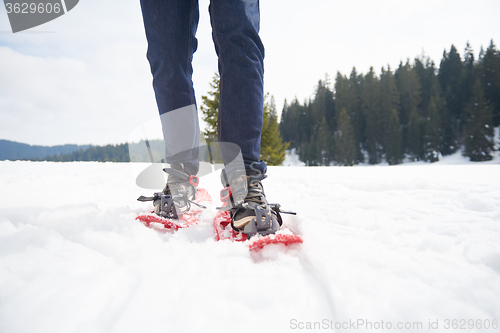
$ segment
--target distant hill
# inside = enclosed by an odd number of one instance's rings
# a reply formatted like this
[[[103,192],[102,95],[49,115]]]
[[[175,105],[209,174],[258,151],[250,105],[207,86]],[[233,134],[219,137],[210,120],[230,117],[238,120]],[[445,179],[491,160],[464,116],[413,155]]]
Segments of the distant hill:
[[[85,149],[79,149],[69,153],[53,155],[47,156],[41,159],[33,159],[35,160],[52,161],[61,162],[84,161],[113,162],[130,162],[128,144],[126,144],[99,146],[91,146]]]
[[[51,155],[64,155],[81,149],[84,150],[88,149],[91,145],[78,145],[70,144],[54,146],[46,146],[32,145],[6,140],[0,140],[0,160],[41,159]]]
[[[147,143],[145,141],[129,144],[125,143],[121,144],[101,146],[91,145],[74,145],[70,144],[55,146],[44,146],[32,145],[5,140],[0,140],[0,160],[19,160],[48,161],[67,162],[71,161],[130,162],[142,162],[161,161],[164,155],[164,145],[163,140],[152,140]]]

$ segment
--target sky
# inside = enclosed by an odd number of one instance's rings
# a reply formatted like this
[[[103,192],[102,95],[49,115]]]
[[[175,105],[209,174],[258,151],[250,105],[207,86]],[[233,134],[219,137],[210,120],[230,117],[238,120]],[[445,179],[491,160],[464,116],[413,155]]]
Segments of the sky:
[[[79,144],[114,144],[126,142],[141,124],[159,120],[152,84],[152,78],[146,56],[147,47],[139,1],[125,0],[81,0],[73,10],[55,20],[23,32],[12,34],[5,8],[0,7],[0,139],[40,145]],[[477,58],[481,46],[486,49],[492,39],[500,46],[500,1],[496,0],[421,0],[417,1],[379,0],[268,0],[261,2],[261,36],[266,50],[265,67],[265,91],[274,96],[279,115],[286,100],[291,101],[295,98],[302,102],[313,96],[318,81],[328,76],[333,84],[337,71],[348,76],[354,66],[359,73],[366,73],[372,65],[378,74],[383,67],[397,68],[400,62],[423,55],[429,56],[438,66],[444,50],[454,44],[462,55],[467,42],[471,44]],[[197,36],[199,43],[194,59],[194,83],[198,105],[210,89],[209,83],[217,69],[217,60],[213,45],[208,14],[208,0],[200,0],[200,21]]]

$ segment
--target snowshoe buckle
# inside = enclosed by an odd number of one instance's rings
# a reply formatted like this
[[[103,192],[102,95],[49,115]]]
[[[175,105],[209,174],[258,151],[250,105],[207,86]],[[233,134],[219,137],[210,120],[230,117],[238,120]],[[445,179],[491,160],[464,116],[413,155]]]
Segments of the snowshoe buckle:
[[[160,216],[167,218],[178,219],[177,209],[176,209],[173,198],[171,195],[167,195],[162,193],[160,194],[159,195],[159,205],[155,204],[158,200],[157,199],[154,203],[155,208],[155,213]]]
[[[250,237],[257,234],[264,235],[272,234],[276,233],[279,229],[281,225],[281,217],[277,215],[275,211],[269,209],[269,205],[264,206],[260,205],[258,206],[252,207],[256,214],[254,219],[248,223],[241,229],[236,229]]]

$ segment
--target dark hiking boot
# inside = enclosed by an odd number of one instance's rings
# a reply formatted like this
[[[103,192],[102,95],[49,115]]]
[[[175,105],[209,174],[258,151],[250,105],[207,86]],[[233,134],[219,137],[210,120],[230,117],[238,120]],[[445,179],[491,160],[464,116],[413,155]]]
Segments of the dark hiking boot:
[[[276,205],[269,205],[266,199],[262,184],[262,180],[268,176],[258,171],[251,170],[247,170],[246,173],[235,177],[226,177],[224,170],[221,176],[223,184],[226,186],[221,192],[221,199],[225,204],[224,210],[229,210],[231,215],[231,224],[233,228],[246,234],[264,234],[275,233],[279,228],[281,224],[281,219],[277,213],[273,208]]]
[[[179,216],[187,212],[191,209],[191,205],[194,204],[202,208],[207,208],[193,201],[196,199],[197,188],[199,181],[198,177],[190,175],[180,168],[166,168],[162,170],[169,175],[167,181],[166,185],[162,192],[154,193],[153,197],[140,196],[137,200],[142,202],[153,201],[154,211],[157,215],[166,218],[178,219]]]
[[[171,168],[165,168],[164,171],[169,174],[166,185],[162,192],[163,195],[153,201],[153,206],[154,204],[156,214],[164,217],[177,218],[191,209],[191,204],[196,199],[196,195],[199,179],[180,170]]]

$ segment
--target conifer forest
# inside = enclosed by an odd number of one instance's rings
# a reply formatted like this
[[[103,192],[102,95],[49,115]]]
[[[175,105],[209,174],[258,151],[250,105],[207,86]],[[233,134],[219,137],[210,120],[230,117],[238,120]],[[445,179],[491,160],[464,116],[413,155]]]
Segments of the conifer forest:
[[[492,159],[494,152],[494,128],[500,126],[500,53],[492,40],[485,51],[482,47],[476,60],[470,44],[466,45],[462,56],[453,44],[449,50],[445,50],[438,67],[430,58],[423,56],[399,64],[398,68],[382,68],[378,76],[372,67],[368,73],[358,73],[354,67],[349,76],[338,72],[332,84],[328,76],[318,82],[314,96],[302,103],[296,99],[290,102],[285,101],[279,127],[283,140],[290,143],[289,149],[295,149],[302,161],[309,165],[352,165],[360,163],[376,164],[386,162],[391,165],[402,163],[404,159],[434,162],[441,156],[449,155],[459,150],[472,161],[486,161]]]

